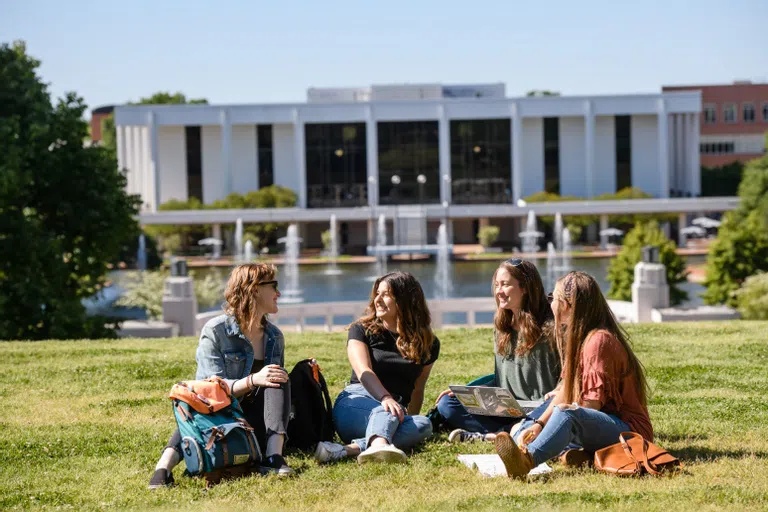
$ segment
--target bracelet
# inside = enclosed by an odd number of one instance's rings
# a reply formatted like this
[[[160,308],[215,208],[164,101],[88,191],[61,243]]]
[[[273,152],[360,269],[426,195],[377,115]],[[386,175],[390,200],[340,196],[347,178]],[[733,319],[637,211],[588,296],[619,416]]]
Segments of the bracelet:
[[[253,374],[251,374],[246,377],[247,381],[247,385],[249,390],[252,391],[257,387],[253,384]]]
[[[536,419],[535,421],[534,419],[534,424],[537,424],[541,426],[542,428],[543,429],[545,427],[545,423],[540,420],[541,419]]]

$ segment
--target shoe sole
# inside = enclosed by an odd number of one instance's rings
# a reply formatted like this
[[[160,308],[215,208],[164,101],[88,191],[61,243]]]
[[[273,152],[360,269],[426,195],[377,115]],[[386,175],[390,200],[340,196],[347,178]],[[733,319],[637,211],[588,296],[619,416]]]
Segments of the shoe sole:
[[[404,463],[407,461],[407,457],[400,453],[383,450],[368,454],[361,453],[357,459],[359,464],[372,463]]]
[[[512,478],[524,479],[528,473],[523,459],[523,455],[519,448],[511,437],[505,433],[498,433],[494,443],[497,452],[504,464],[508,476]]]

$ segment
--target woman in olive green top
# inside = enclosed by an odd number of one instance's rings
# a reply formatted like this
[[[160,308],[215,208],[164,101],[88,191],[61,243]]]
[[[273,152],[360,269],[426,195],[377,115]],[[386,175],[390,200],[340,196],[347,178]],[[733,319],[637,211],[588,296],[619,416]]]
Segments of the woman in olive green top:
[[[541,278],[534,264],[518,259],[511,259],[503,262],[494,273],[492,287],[497,306],[494,322],[494,379],[484,385],[507,388],[518,400],[544,400],[546,394],[556,388],[561,371],[561,364],[555,341],[553,316],[543,286]],[[458,401],[450,390],[444,390],[437,399],[437,409],[449,425],[454,428],[449,437],[452,442],[483,440],[494,441],[496,431],[507,431],[523,418],[507,418],[470,414]],[[536,416],[538,409],[530,413],[529,417]]]

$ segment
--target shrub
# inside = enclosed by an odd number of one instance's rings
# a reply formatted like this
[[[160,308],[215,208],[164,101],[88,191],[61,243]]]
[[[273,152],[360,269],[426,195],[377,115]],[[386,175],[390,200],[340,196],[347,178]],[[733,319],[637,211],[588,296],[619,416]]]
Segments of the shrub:
[[[748,277],[760,271],[768,271],[768,155],[748,163],[744,171],[744,176],[739,186],[739,196],[741,200],[738,208],[725,214],[717,238],[710,248],[707,258],[707,271],[704,283],[707,289],[703,297],[705,302],[709,304],[725,303],[733,307],[738,306],[734,293]]]
[[[135,272],[127,272],[121,285],[126,291],[114,304],[118,306],[129,307],[143,308],[150,319],[160,319],[162,315],[162,299],[164,291],[164,283],[170,274],[166,269],[157,271]],[[189,275],[193,278],[195,295],[200,309],[207,309],[222,303],[225,284],[225,278],[223,272],[217,267],[207,272],[200,279],[196,271],[190,271]]]
[[[655,221],[639,224],[627,233],[622,249],[616,257],[612,259],[609,265],[607,278],[611,284],[608,294],[610,298],[627,301],[631,300],[631,288],[634,278],[634,267],[642,258],[642,246],[654,246],[659,248],[659,254],[660,262],[666,266],[667,282],[670,287],[670,303],[674,305],[680,303],[688,298],[687,293],[679,288],[678,284],[687,280],[687,273],[683,258],[675,253],[676,245],[665,236]]]
[[[496,241],[500,233],[500,228],[496,226],[484,226],[478,231],[477,239],[484,249],[491,247]]]
[[[321,233],[321,238],[324,249],[327,253],[331,251],[331,232],[330,230],[326,230]]]
[[[744,282],[741,288],[734,293],[738,309],[744,319],[759,320],[768,320],[768,273],[764,272],[760,272],[747,278]]]

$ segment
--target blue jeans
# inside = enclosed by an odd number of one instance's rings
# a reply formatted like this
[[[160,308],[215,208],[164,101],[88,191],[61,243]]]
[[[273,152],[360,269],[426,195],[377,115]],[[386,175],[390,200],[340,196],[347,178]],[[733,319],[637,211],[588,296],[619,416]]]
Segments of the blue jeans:
[[[571,405],[563,404],[563,408],[557,406],[553,408],[553,412],[539,436],[526,447],[537,465],[559,455],[564,449],[582,447],[586,451],[593,452],[599,449],[618,442],[620,432],[632,430],[628,425],[616,416],[592,409]],[[514,440],[519,441],[520,433],[533,424],[533,419],[527,418],[523,423]]]
[[[390,443],[403,450],[410,448],[420,443],[430,436],[432,432],[432,428],[430,420],[424,416],[405,416],[403,422],[399,422],[398,418],[387,411],[367,392],[362,384],[351,384],[342,391],[336,400],[333,410],[333,419],[336,430],[344,443],[356,443],[361,451],[365,451],[371,439],[375,436],[382,437]]]

